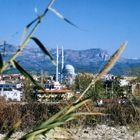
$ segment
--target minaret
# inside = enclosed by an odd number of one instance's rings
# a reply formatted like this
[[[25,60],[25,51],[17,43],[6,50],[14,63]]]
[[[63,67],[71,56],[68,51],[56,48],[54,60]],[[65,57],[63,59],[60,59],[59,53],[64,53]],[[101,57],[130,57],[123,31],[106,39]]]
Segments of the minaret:
[[[64,66],[64,54],[63,45],[62,47],[62,59],[61,70],[62,73]]]
[[[63,81],[63,74],[64,62],[64,54],[63,45],[62,47],[62,51],[61,49],[62,53],[62,57],[61,55],[62,59],[61,57],[62,62],[61,63],[61,84]]]
[[[58,51],[58,47],[57,45],[56,54],[56,82],[58,82],[58,62],[59,64],[58,59],[59,56]]]

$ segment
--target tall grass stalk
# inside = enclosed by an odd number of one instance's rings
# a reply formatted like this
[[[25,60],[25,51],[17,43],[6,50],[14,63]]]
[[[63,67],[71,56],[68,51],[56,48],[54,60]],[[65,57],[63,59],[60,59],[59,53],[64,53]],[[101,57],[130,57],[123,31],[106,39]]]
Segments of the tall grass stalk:
[[[37,28],[38,26],[41,22],[47,13],[48,12],[48,8],[52,6],[52,5],[55,1],[56,0],[51,0],[47,7],[43,13],[44,14],[42,14],[33,21],[37,21],[37,22],[34,26],[30,33],[29,34],[25,39],[22,44],[21,44],[19,48],[15,53],[8,61],[8,62],[3,65],[3,67],[2,67],[0,72],[2,73],[9,65],[12,61],[16,59],[16,58],[21,52],[25,47],[26,45],[30,40],[30,39]],[[28,28],[35,22],[32,22],[32,24],[31,22],[29,26],[29,24],[25,27]]]
[[[67,106],[59,112],[53,116],[45,122],[40,125],[40,126],[36,128],[32,131],[21,138],[21,140],[32,140],[36,137],[42,134],[43,135],[47,133],[52,129],[54,129],[54,128],[64,124],[69,121],[76,119],[80,116],[87,115],[105,115],[107,115],[99,112],[93,112],[95,113],[89,112],[75,112],[76,110],[77,109],[84,105],[88,102],[91,101],[92,96],[87,98],[88,99],[83,98],[86,93],[91,86],[95,84],[98,80],[110,70],[117,60],[122,52],[125,48],[127,44],[128,43],[124,43],[114,54],[110,59],[108,62],[96,77],[89,85],[86,89],[78,99],[76,102],[71,104]],[[26,75],[28,73],[26,73],[22,70]],[[14,130],[16,129],[15,127]],[[14,60],[13,62],[15,62]],[[10,134],[11,136],[11,133]]]
[[[121,46],[114,54],[110,59],[108,62],[96,77],[89,85],[87,88],[78,99],[75,103],[72,104],[67,106],[59,112],[53,116],[48,120],[40,125],[40,126],[36,128],[31,132],[22,137],[21,140],[32,140],[36,137],[42,134],[43,135],[49,132],[49,130],[53,129],[58,126],[62,125],[69,121],[76,119],[77,119],[77,117],[85,115],[107,115],[99,112],[94,113],[90,112],[75,112],[76,110],[77,109],[84,105],[88,102],[91,101],[92,96],[85,99],[83,98],[86,93],[91,86],[95,84],[98,80],[110,70],[117,60],[125,48],[127,44],[128,43],[123,43]]]
[[[84,100],[77,103],[73,103],[72,105],[67,106],[59,112],[53,116],[48,120],[40,125],[40,126],[36,128],[31,132],[22,137],[20,140],[32,140],[36,137],[41,134],[43,135],[49,132],[49,130],[53,129],[58,126],[62,125],[69,121],[76,119],[80,116],[85,115],[106,115],[103,113],[98,113],[94,112],[96,113],[83,112],[75,113],[76,109],[77,109],[86,103],[90,101],[90,99],[84,99]]]
[[[127,45],[127,42],[123,43],[120,47],[112,56],[104,67],[95,78],[95,79],[92,80],[92,81],[81,95],[77,100],[76,102],[80,101],[85,95],[86,93],[90,88],[92,86],[103,76],[108,73],[118,59],[121,54],[124,50]]]

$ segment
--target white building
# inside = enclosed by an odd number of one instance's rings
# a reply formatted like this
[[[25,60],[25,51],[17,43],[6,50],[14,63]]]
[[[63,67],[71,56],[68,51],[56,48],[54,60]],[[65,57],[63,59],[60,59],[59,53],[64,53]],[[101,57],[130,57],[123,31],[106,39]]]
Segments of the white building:
[[[105,80],[111,80],[115,78],[115,76],[111,74],[107,74],[105,75],[100,79],[107,81]]]
[[[63,73],[63,77],[66,84],[67,85],[71,86],[73,84],[75,77],[76,73],[75,75],[75,70],[73,66],[68,64],[64,66]]]
[[[0,96],[4,97],[7,101],[21,101],[22,95],[22,91],[18,90],[15,89],[14,85],[6,84],[0,84]]]
[[[121,87],[126,86],[128,86],[130,82],[128,80],[124,79],[120,79],[120,85]]]
[[[75,70],[73,66],[69,64],[68,64],[64,66],[63,72],[64,76],[68,76],[75,77]]]

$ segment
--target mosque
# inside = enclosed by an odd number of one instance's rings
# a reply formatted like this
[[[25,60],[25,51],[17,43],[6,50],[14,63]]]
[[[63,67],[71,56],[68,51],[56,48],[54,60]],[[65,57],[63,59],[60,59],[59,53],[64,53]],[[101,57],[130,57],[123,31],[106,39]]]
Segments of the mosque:
[[[57,54],[56,61],[56,81],[58,81],[67,85],[68,86],[72,85],[74,81],[76,73],[75,75],[75,69],[72,65],[68,64],[65,65],[64,58],[64,51],[62,46],[62,50],[61,63],[60,78],[59,77],[59,70],[58,69],[59,63],[58,59],[59,61],[58,56],[59,58],[58,52],[58,48],[57,46],[57,51],[56,56]]]

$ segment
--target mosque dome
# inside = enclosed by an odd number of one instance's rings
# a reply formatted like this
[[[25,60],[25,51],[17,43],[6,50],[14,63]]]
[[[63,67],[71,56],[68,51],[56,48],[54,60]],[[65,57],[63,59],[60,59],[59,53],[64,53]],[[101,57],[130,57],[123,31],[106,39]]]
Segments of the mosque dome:
[[[66,75],[75,75],[75,70],[73,66],[69,64],[68,64],[64,66],[63,73]]]

